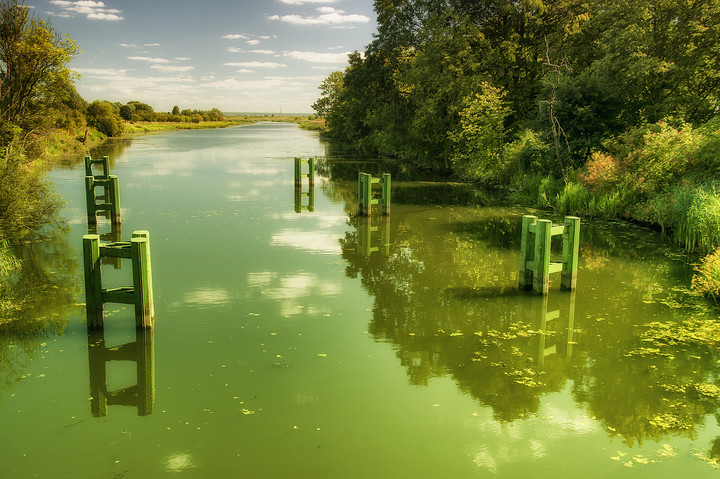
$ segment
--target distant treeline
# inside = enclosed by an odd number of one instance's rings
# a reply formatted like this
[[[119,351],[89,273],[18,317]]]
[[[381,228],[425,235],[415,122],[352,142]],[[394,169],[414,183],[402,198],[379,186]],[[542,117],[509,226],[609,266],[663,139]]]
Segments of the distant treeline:
[[[171,112],[155,112],[150,105],[137,101],[130,101],[124,105],[118,102],[112,103],[108,101],[97,100],[87,105],[85,112],[87,125],[96,129],[107,136],[119,136],[123,131],[123,120],[133,122],[141,121],[156,122],[170,122],[199,123],[203,121],[222,121],[226,119],[224,113],[216,108],[209,110],[186,109],[180,110],[179,106],[174,106]]]

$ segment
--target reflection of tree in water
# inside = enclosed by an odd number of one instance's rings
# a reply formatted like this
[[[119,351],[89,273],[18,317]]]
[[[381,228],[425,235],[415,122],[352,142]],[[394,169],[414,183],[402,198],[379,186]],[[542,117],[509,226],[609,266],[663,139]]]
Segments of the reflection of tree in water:
[[[16,254],[22,261],[22,267],[13,273],[0,284],[0,301],[9,307],[2,308],[0,320],[0,396],[25,374],[37,352],[44,346],[47,338],[62,333],[69,317],[82,309],[75,301],[80,290],[80,286],[77,281],[78,266],[75,257],[75,253],[62,235],[58,235],[57,239],[23,247],[17,250]]]
[[[610,436],[620,435],[628,445],[675,435],[692,438],[709,414],[717,412],[720,379],[715,371],[717,355],[704,344],[667,339],[661,344],[649,332],[656,321],[677,332],[671,325],[686,320],[693,309],[687,305],[688,258],[653,235],[632,225],[583,225],[581,241],[581,283],[576,298],[574,324],[568,328],[570,295],[555,285],[546,301],[516,290],[520,211],[463,207],[413,207],[395,203],[390,221],[391,254],[361,254],[356,231],[348,233],[341,243],[349,277],[360,277],[362,284],[376,298],[369,330],[377,340],[391,343],[412,384],[425,385],[431,378],[450,374],[460,389],[492,408],[498,420],[511,421],[537,411],[543,394],[564,389],[568,379],[573,381],[572,393],[576,401],[601,422]],[[334,196],[353,198],[355,183],[335,184]],[[559,310],[559,319],[548,322],[546,332],[541,332],[541,313]],[[345,205],[351,213],[355,204]]]

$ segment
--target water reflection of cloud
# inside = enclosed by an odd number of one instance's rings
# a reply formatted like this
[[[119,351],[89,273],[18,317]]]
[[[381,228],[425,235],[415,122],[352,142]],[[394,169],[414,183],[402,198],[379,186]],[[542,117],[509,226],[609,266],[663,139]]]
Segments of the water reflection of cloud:
[[[260,164],[246,164],[242,165],[238,165],[227,169],[224,171],[229,174],[249,175],[258,176],[273,176],[281,174],[286,174],[289,170]]]
[[[312,315],[319,315],[327,312],[327,308],[310,304],[300,305],[300,299],[314,296],[335,296],[342,293],[342,286],[335,281],[324,280],[312,273],[299,273],[282,275],[275,272],[258,272],[247,274],[248,292],[252,294],[260,294],[266,299],[280,302],[280,314],[285,317],[293,316],[303,312]]]
[[[302,231],[295,229],[287,229],[273,235],[270,244],[273,246],[280,246],[291,247],[316,253],[325,254],[334,254],[339,255],[342,253],[339,241],[340,236],[336,233],[327,233]]]
[[[202,288],[191,292],[185,293],[184,298],[185,303],[197,306],[203,306],[222,305],[228,303],[230,298],[229,292],[226,290],[221,288],[217,289],[211,288]]]
[[[175,454],[171,454],[164,460],[165,469],[170,472],[177,473],[182,472],[188,469],[195,467],[192,456],[188,453],[177,453]]]
[[[186,174],[190,171],[198,168],[197,162],[192,159],[187,159],[183,160],[181,157],[175,158],[175,156],[172,160],[164,161],[160,160],[153,162],[151,167],[145,168],[139,168],[132,170],[131,176],[138,177],[177,175]]]
[[[260,180],[256,181],[232,181],[228,184],[231,189],[244,189],[250,186],[261,188],[267,188],[276,186],[282,183],[282,181],[274,180]]]
[[[466,428],[476,431],[481,439],[467,445],[467,452],[478,467],[494,474],[505,464],[509,464],[545,458],[549,450],[557,449],[557,443],[577,436],[602,433],[602,427],[594,420],[580,410],[568,410],[548,399],[537,415],[523,420],[518,420],[509,424],[503,423],[492,417],[492,409],[488,407],[484,414],[467,421]],[[570,396],[570,392],[566,390],[556,395]],[[561,399],[565,403],[565,397]]]
[[[319,229],[325,229],[347,224],[348,216],[345,214],[333,214],[329,213],[320,215],[298,215],[295,211],[272,215],[274,220],[281,220],[285,222],[290,221],[306,221],[310,218],[316,220]]]

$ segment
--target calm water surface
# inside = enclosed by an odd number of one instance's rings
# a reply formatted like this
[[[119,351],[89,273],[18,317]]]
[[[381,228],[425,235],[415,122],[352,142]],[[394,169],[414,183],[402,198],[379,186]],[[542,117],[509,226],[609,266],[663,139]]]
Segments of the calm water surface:
[[[688,258],[652,232],[633,226],[583,222],[578,291],[562,292],[556,279],[545,299],[517,291],[521,208],[492,207],[468,187],[415,182],[394,171],[392,216],[368,221],[355,217],[357,171],[382,172],[382,165],[319,160],[312,210],[296,209],[292,157],[326,156],[326,147],[315,135],[286,124],[260,124],[241,128],[180,132],[137,138],[112,157],[112,173],[119,176],[122,211],[121,239],[128,240],[133,230],[150,230],[156,318],[152,333],[136,334],[131,308],[107,304],[104,334],[88,336],[85,328],[81,238],[86,232],[82,166],[52,172],[58,192],[67,198],[68,232],[52,243],[23,252],[26,268],[17,286],[26,288],[30,311],[22,323],[0,330],[0,477],[7,478],[300,477],[327,478],[548,477],[717,477],[713,459],[720,454],[718,416],[718,356],[704,347],[653,339],[701,313],[687,304]],[[103,266],[104,287],[130,284],[130,264]],[[102,221],[98,233],[114,233]]]

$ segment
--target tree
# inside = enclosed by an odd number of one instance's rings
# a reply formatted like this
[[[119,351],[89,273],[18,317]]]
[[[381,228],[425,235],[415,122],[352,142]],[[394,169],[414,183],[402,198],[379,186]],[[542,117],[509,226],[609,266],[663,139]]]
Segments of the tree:
[[[0,128],[6,132],[16,125],[26,130],[34,128],[33,121],[42,116],[48,101],[62,99],[63,88],[72,82],[73,75],[66,65],[78,50],[76,45],[72,40],[62,37],[47,23],[33,17],[28,6],[19,3],[15,0],[0,0]],[[2,140],[5,146],[11,138],[6,134]]]
[[[134,105],[133,105],[129,103],[120,107],[119,112],[120,115],[124,120],[129,121],[133,118],[132,117],[136,110]]]
[[[480,179],[486,182],[502,180],[501,176],[504,172],[501,151],[505,142],[504,121],[510,110],[503,102],[504,92],[488,83],[482,83],[482,93],[475,93],[464,100],[465,106],[460,113],[460,121],[455,130],[449,135],[453,145],[453,168],[462,174],[474,179]]]
[[[321,90],[321,97],[311,106],[316,112],[318,117],[325,118],[333,109],[337,103],[341,92],[343,88],[343,73],[339,71],[334,71],[324,80],[318,88]]]
[[[179,116],[180,114],[180,110],[178,106],[176,105],[177,106],[173,106],[172,113],[172,115],[176,115]]]
[[[88,125],[95,128],[102,133],[109,137],[119,136],[123,130],[123,125],[118,111],[116,111],[114,105],[107,101],[96,100],[92,102],[88,108],[87,115],[87,119]]]

